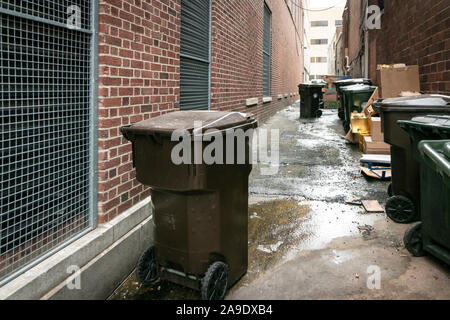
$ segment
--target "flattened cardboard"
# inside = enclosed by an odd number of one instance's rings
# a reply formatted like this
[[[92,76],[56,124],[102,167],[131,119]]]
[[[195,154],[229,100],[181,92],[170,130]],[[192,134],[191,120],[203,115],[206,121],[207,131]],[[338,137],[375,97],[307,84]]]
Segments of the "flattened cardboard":
[[[380,94],[381,98],[390,98],[399,97],[402,92],[409,91],[416,92],[420,92],[420,88],[419,65],[410,65],[412,66],[401,67],[381,68],[377,70],[377,82],[380,89]]]

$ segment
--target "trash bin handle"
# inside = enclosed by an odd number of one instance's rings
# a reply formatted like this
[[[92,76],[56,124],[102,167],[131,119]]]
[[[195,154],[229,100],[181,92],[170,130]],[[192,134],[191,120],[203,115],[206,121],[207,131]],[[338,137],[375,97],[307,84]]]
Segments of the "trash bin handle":
[[[450,177],[450,164],[448,160],[440,154],[434,150],[428,142],[422,142],[421,145],[422,145],[421,149],[423,153],[431,159],[434,163],[438,165],[441,169],[440,171]]]

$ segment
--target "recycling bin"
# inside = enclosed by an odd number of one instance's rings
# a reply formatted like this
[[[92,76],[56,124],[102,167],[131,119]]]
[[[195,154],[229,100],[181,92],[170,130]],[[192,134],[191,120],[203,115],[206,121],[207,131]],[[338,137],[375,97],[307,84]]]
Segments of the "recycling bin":
[[[339,104],[340,104],[338,112],[338,115],[341,120],[345,120],[345,115],[344,111],[343,100],[344,99],[342,90],[340,90],[344,87],[358,84],[371,85],[372,85],[372,81],[369,79],[361,78],[358,78],[354,79],[349,79],[341,80],[334,82],[338,96]]]
[[[133,160],[138,181],[151,188],[152,201],[154,206],[154,245],[143,252],[137,264],[136,275],[139,281],[144,284],[151,284],[159,279],[166,280],[200,291],[203,299],[210,300],[219,300],[224,298],[226,291],[246,273],[248,264],[248,177],[252,168],[250,155],[253,130],[257,127],[257,122],[251,115],[235,112],[184,111],[171,113],[122,128],[121,132],[133,145]],[[207,159],[206,155],[214,155],[215,159]]]
[[[363,111],[364,103],[368,102],[377,88],[378,87],[361,84],[356,84],[358,85],[347,86],[340,89],[343,95],[344,121],[343,125],[346,133],[350,130],[351,117],[351,113],[355,111],[359,113]]]
[[[323,108],[323,93],[322,89],[326,87],[326,85],[322,84],[305,83],[299,85],[299,93],[301,97],[300,106],[300,118],[306,119],[311,118],[320,118],[323,113],[320,109]]]
[[[419,96],[383,99],[377,100],[373,105],[374,108],[381,116],[385,142],[391,145],[392,188],[389,190],[390,194],[386,204],[386,211],[388,216],[394,221],[398,223],[410,223],[420,219],[420,192],[419,163],[414,159],[412,147],[409,134],[400,127],[398,121],[411,119],[418,116],[435,115],[450,115],[450,97],[442,95],[420,95]]]
[[[424,140],[419,143],[418,150],[420,155],[421,171],[420,175],[421,189],[421,222],[415,224],[406,231],[404,238],[404,242],[405,246],[413,256],[419,257],[429,253],[450,265],[450,159],[450,140],[438,140],[432,141]]]

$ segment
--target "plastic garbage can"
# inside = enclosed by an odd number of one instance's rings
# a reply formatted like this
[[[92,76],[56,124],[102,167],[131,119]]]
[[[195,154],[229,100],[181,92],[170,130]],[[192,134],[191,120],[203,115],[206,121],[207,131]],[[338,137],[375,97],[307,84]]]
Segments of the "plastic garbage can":
[[[415,224],[405,233],[404,244],[413,256],[422,256],[426,253],[429,253],[450,265],[450,159],[450,140],[427,141],[426,140],[419,143],[418,149],[421,157],[421,171],[420,175],[421,183],[421,222]]]
[[[362,112],[365,103],[369,101],[377,87],[361,84],[356,85],[348,86],[341,88],[343,96],[344,117],[344,121],[343,125],[346,133],[350,130],[351,117],[351,113],[355,111],[359,113]]]
[[[390,191],[392,195],[387,201],[386,206],[387,215],[394,221],[398,223],[410,223],[420,219],[420,205],[419,164],[414,158],[409,134],[400,127],[397,121],[406,120],[410,120],[416,116],[435,115],[450,115],[450,97],[441,95],[420,95],[420,96],[385,99],[380,99],[373,104],[374,108],[381,116],[385,142],[391,145],[392,171],[392,187]]]
[[[154,235],[154,246],[144,251],[137,264],[136,272],[138,280],[144,284],[150,284],[160,279],[170,281],[200,291],[204,300],[219,300],[224,298],[227,289],[240,279],[247,272],[248,260],[248,177],[252,167],[250,156],[252,129],[257,128],[257,122],[252,116],[236,112],[220,112],[186,111],[172,113],[138,123],[121,129],[123,135],[133,144],[133,157],[137,180],[147,186],[151,187],[155,226]],[[216,147],[215,154],[223,154],[217,164],[206,164],[206,160],[196,157],[218,141],[218,136],[223,138],[223,150],[220,145]],[[191,148],[189,152],[177,150],[181,140],[172,139],[172,134],[180,129],[185,131],[185,146]],[[182,155],[187,161],[180,164],[173,160],[173,153]],[[226,140],[235,141],[235,148],[227,148]],[[233,134],[246,132],[246,137],[236,138]],[[215,130],[214,138],[204,139],[213,134],[209,130]],[[201,121],[201,127],[196,128],[195,121]],[[227,150],[234,150],[233,155],[227,154]]]
[[[326,85],[322,84],[305,83],[299,85],[299,93],[301,97],[300,106],[300,118],[306,119],[311,118],[320,118],[323,113],[320,109],[323,108],[323,93],[322,89],[326,87]]]
[[[341,120],[344,120],[345,116],[344,112],[343,99],[343,93],[341,90],[341,88],[348,86],[359,84],[370,85],[372,85],[372,81],[369,79],[361,78],[358,78],[354,79],[349,79],[341,80],[334,82],[338,96],[339,104],[338,115]]]

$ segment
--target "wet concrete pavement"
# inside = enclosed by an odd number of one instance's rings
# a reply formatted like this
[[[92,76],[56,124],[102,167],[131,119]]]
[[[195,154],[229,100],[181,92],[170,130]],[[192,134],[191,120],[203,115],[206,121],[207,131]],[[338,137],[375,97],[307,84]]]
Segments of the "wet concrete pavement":
[[[408,226],[398,225],[386,218],[385,214],[367,214],[362,207],[347,205],[345,201],[368,200],[378,200],[383,206],[386,200],[387,182],[369,180],[360,174],[358,167],[361,154],[356,146],[348,145],[343,137],[344,131],[335,111],[325,110],[323,118],[311,120],[299,120],[299,108],[298,104],[279,112],[261,128],[280,130],[280,167],[277,175],[263,176],[259,165],[254,166],[250,179],[249,232],[249,272],[228,292],[227,299],[425,299],[450,299],[450,268],[431,257],[412,258],[403,246],[402,238]],[[164,282],[145,288],[138,286],[133,274],[111,298],[116,299],[199,299],[198,293]],[[380,289],[369,289],[367,283],[374,270],[381,272]]]

